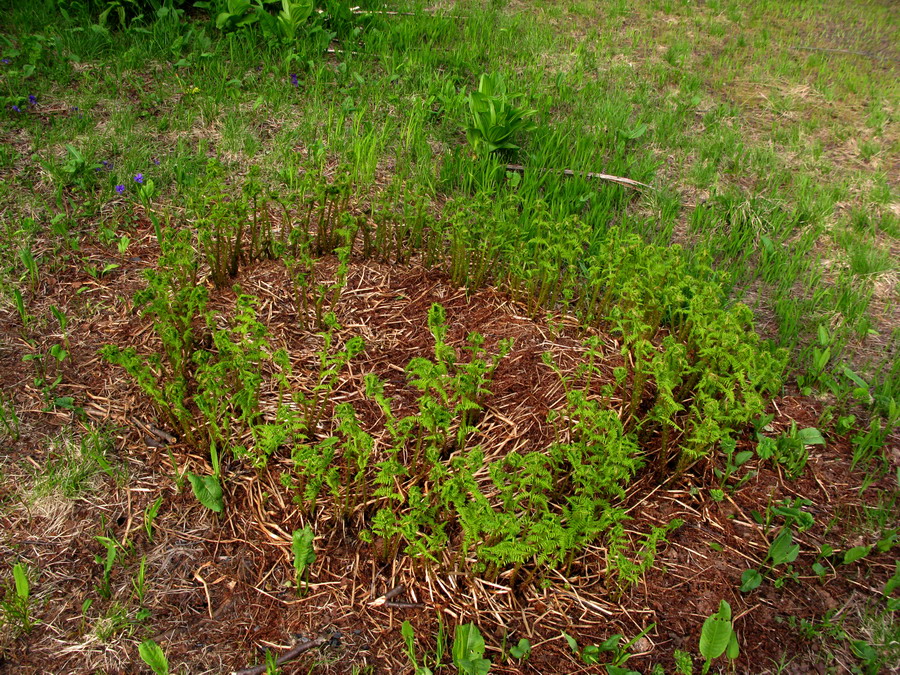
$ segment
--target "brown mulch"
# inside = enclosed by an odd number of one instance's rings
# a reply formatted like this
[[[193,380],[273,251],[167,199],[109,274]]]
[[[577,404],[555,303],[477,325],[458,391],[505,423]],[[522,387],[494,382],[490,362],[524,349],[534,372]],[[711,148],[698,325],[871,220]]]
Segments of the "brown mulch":
[[[696,653],[700,627],[722,598],[731,602],[741,643],[740,672],[768,672],[784,654],[793,673],[848,665],[800,636],[796,622],[859,612],[893,573],[893,555],[875,553],[819,582],[809,568],[825,541],[837,548],[867,543],[860,520],[871,494],[890,485],[885,481],[860,494],[865,472],[849,469],[853,449],[845,439],[829,438],[827,446],[811,448],[808,468],[797,481],[754,459],[741,470],[756,473],[742,488],[714,502],[709,489],[719,486],[708,461],[661,487],[648,472],[635,478],[624,504],[631,518],[626,528],[635,538],[678,517],[686,524],[670,534],[645,580],[619,595],[607,586],[603,545],[589,546],[567,570],[549,574],[545,583],[522,588],[425,567],[403,556],[387,562],[357,536],[361,522],[322,510],[313,518],[295,503],[279,476],[292,468],[288,452],[279,453],[261,473],[227,456],[223,461],[226,510],[220,518],[199,504],[188,488],[178,491],[171,461],[181,470],[209,473],[209,458],[182,443],[166,445],[163,426],[128,375],[102,361],[96,351],[106,343],[154,349],[151,324],[132,310],[131,299],[158,254],[150,228],[139,224],[127,253],[85,244],[79,255],[100,268],[111,261],[122,266],[95,280],[75,256],[28,298],[34,325],[24,332],[13,308],[0,315],[0,375],[5,396],[14,398],[22,423],[21,440],[7,443],[0,476],[0,570],[21,559],[33,568],[36,627],[26,636],[0,638],[0,673],[138,672],[137,643],[151,636],[165,649],[173,672],[223,673],[262,661],[265,648],[283,652],[298,642],[332,631],[340,632],[326,647],[306,654],[284,672],[412,673],[399,632],[404,619],[415,626],[420,656],[433,648],[439,616],[445,626],[474,620],[484,634],[494,673],[603,673],[573,657],[560,632],[572,634],[581,645],[598,644],[618,631],[629,639],[651,624],[656,626],[633,647],[628,665],[644,673],[659,661],[671,672],[674,648]],[[364,374],[377,373],[401,415],[411,411],[416,397],[402,368],[415,356],[433,357],[434,344],[427,327],[427,310],[436,301],[447,308],[450,344],[460,348],[471,331],[482,334],[489,354],[503,338],[514,338],[514,348],[497,369],[478,438],[489,458],[523,448],[543,448],[553,439],[546,412],[562,407],[564,393],[558,377],[540,358],[549,350],[563,369],[571,372],[585,351],[576,321],[565,317],[532,318],[503,291],[459,289],[439,270],[355,261],[336,311],[342,338],[360,334],[367,347],[342,375],[331,402],[352,401],[363,424],[377,433],[380,411],[361,394]],[[298,387],[308,386],[323,339],[299,326],[284,265],[265,261],[239,273],[240,291],[256,296],[274,346],[289,350]],[[99,472],[87,492],[70,500],[51,493],[31,502],[28,491],[45,462],[69,439],[99,424],[113,430],[112,465],[125,468],[127,478]],[[750,515],[781,499],[810,498],[815,527],[796,536],[803,550],[794,567],[800,577],[777,590],[769,579],[751,595],[738,592],[742,570],[761,565],[776,528],[765,531]],[[34,350],[45,352],[63,338],[49,314],[53,304],[69,315],[68,350],[55,396],[72,396],[83,413],[48,406],[23,355]],[[311,523],[316,530],[316,553],[308,595],[298,598],[291,587],[291,531]],[[809,398],[785,395],[772,403],[773,428],[817,426],[823,404]],[[130,547],[112,572],[112,599],[98,596],[103,548],[94,537],[107,532]],[[148,619],[138,622],[132,580],[146,557]],[[528,637],[534,649],[529,661],[499,663],[501,648]],[[226,317],[234,310],[235,291],[212,292],[210,308]],[[125,606],[131,619],[108,638],[96,628]],[[144,533],[144,508],[164,496],[152,541]],[[617,342],[604,336],[604,371],[619,363]],[[316,270],[323,283],[333,277],[336,261],[325,259]],[[386,603],[377,600],[398,585],[403,591]]]

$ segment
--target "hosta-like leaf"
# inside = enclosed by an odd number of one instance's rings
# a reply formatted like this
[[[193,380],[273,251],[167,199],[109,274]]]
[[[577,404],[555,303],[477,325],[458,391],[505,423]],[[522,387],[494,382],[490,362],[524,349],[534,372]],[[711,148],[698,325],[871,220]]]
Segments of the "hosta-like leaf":
[[[736,634],[733,630],[726,651],[726,655],[729,659],[734,660],[738,658],[740,649]]]
[[[30,586],[24,566],[20,563],[16,563],[13,568],[13,573],[17,597],[24,601],[28,600],[30,593]]]
[[[792,535],[790,529],[784,528],[773,541],[769,550],[769,557],[774,565],[786,564],[795,561],[799,554],[800,547],[792,543]]]
[[[805,445],[826,445],[825,441],[819,430],[815,428],[805,428],[797,431],[797,438]]]
[[[872,546],[857,546],[848,550],[844,553],[843,564],[850,564],[868,555],[871,550]]]
[[[707,618],[702,627],[699,645],[699,650],[702,656],[708,660],[716,659],[723,654],[727,648],[733,632],[731,621],[731,610],[730,605],[722,599],[718,612]]]
[[[460,673],[466,675],[486,675],[490,669],[491,661],[481,658],[485,649],[484,640],[478,628],[472,623],[457,626],[452,652],[453,660]]]
[[[200,476],[189,472],[187,476],[191,484],[194,494],[201,503],[214,512],[219,513],[223,511],[223,493],[220,484],[215,476]]]
[[[749,569],[744,571],[741,577],[741,582],[740,591],[745,593],[754,590],[760,586],[762,582],[762,576],[757,569]]]

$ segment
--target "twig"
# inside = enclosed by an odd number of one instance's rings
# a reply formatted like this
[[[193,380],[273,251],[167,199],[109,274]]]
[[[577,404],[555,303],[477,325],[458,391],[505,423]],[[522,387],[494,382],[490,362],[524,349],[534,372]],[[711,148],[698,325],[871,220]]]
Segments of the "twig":
[[[579,171],[575,171],[568,169],[551,169],[543,168],[542,171],[554,171],[559,172],[567,176],[579,176],[612,182],[631,187],[643,187],[653,189],[653,186],[646,184],[627,178],[601,173]],[[508,164],[505,170],[523,173],[526,168],[522,165]]]
[[[385,605],[390,600],[401,594],[406,589],[401,585],[400,585],[393,588],[371,602],[369,606],[375,607]]]
[[[295,658],[301,654],[313,648],[321,646],[341,636],[340,632],[336,631],[332,631],[317,638],[300,643],[277,659],[275,664],[279,666]],[[267,665],[261,665],[243,669],[238,671],[234,671],[231,675],[260,675],[266,671]]]

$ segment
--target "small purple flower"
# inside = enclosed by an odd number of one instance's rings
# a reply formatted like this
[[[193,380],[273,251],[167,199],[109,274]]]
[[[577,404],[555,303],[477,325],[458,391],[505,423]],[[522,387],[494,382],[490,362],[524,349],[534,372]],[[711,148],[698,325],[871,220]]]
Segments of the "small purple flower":
[[[21,112],[21,109],[16,105],[12,105],[11,108],[14,112],[19,113]]]
[[[29,98],[29,104],[32,106],[36,106],[37,102],[37,97],[34,95],[29,95],[28,100]]]
[[[125,191],[125,186],[124,184],[120,184],[115,186],[115,191],[120,195],[124,193]]]
[[[11,60],[7,58],[3,58],[0,62],[1,63],[5,65],[6,65],[10,64]]]
[[[292,85],[296,87],[300,86],[299,85],[299,79],[297,74],[295,73],[291,73],[290,77]]]
[[[143,184],[144,180],[143,173],[139,173],[134,176],[134,181],[139,184]]]
[[[160,160],[155,158],[152,160],[155,165],[160,165]]]

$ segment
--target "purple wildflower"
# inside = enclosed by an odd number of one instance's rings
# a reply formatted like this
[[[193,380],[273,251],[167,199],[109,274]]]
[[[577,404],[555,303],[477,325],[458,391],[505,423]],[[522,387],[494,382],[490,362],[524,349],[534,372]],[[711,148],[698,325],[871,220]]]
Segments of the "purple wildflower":
[[[139,184],[143,184],[144,180],[143,173],[139,173],[134,176],[134,181]]]
[[[155,158],[152,160],[155,165],[160,165],[160,160]]]
[[[124,193],[125,191],[125,185],[121,184],[115,186],[115,191],[120,195]]]
[[[37,97],[34,95],[29,95],[28,100],[29,98],[29,104],[34,107],[37,103]]]
[[[6,65],[10,63],[10,59],[6,58],[5,58],[1,60],[0,59],[0,63]]]
[[[291,73],[290,77],[292,85],[296,87],[300,86],[299,85],[299,79],[297,74],[295,73]]]
[[[12,105],[11,107],[13,111],[17,113],[21,112],[21,109],[16,105]]]

